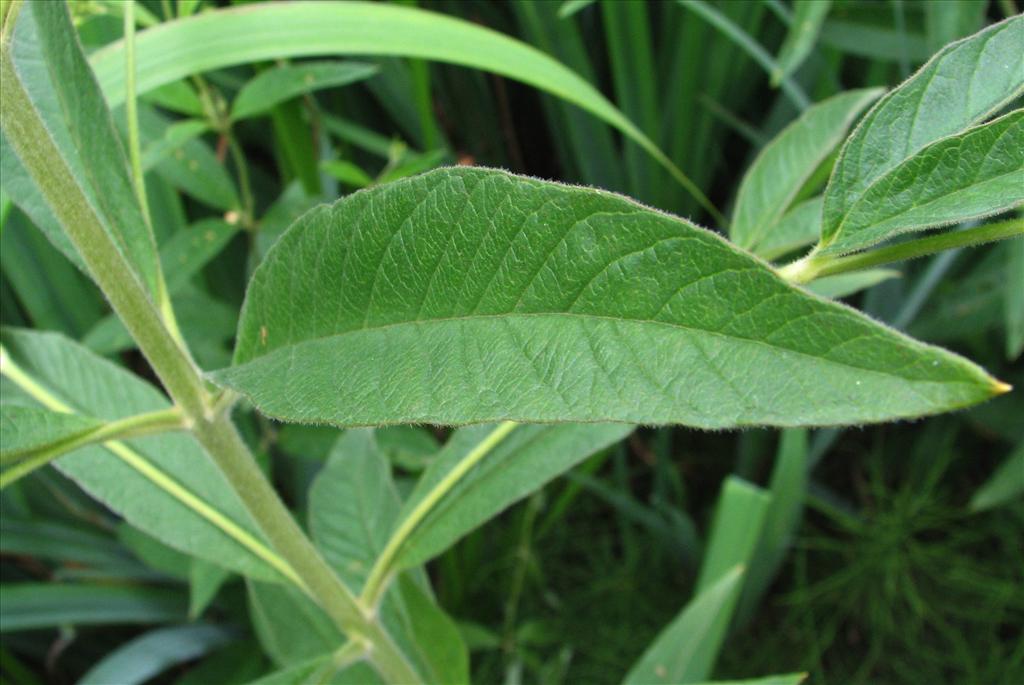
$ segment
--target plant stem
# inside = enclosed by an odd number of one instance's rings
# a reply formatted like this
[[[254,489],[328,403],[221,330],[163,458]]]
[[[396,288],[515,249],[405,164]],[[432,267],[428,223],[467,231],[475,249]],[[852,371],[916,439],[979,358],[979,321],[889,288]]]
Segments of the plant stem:
[[[452,488],[519,424],[512,421],[505,421],[499,425],[479,443],[439,482],[430,490],[402,522],[399,527],[392,535],[371,570],[360,598],[363,605],[369,607],[375,607],[383,595],[394,562],[406,541],[440,501]]]
[[[4,86],[0,103],[0,124],[14,151],[41,192],[93,276],[177,406],[193,424],[192,432],[220,469],[272,546],[295,572],[297,584],[312,595],[343,631],[370,644],[367,656],[384,678],[391,682],[415,683],[421,680],[390,637],[338,579],[307,538],[257,466],[228,416],[212,412],[212,401],[201,374],[186,350],[178,345],[123,255],[110,239],[34,107],[14,67],[9,43],[5,42],[0,50],[0,80]]]
[[[988,224],[967,230],[942,233],[927,237],[848,256],[834,257],[814,252],[782,268],[777,272],[785,279],[798,284],[807,283],[821,277],[861,270],[890,263],[912,259],[951,249],[981,245],[986,243],[1016,237],[1024,236],[1024,219],[1018,218]]]
[[[79,448],[92,444],[118,439],[124,439],[186,428],[185,419],[178,407],[172,407],[167,409],[140,414],[109,422],[82,434],[60,442],[40,451],[30,452],[28,457],[0,474],[0,490],[53,460]]]

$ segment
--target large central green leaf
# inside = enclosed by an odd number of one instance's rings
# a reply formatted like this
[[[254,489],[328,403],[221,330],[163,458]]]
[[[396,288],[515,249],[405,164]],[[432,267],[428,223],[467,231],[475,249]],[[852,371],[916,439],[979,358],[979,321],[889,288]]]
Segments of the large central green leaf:
[[[305,214],[275,245],[252,279],[239,326],[236,366],[214,373],[215,380],[245,394],[266,414],[289,420],[355,425],[419,422],[459,424],[499,420],[670,423],[707,427],[859,423],[932,413],[981,401],[1002,388],[980,368],[956,355],[911,340],[846,307],[823,300],[785,282],[769,266],[708,231],[613,194],[540,181],[483,169],[445,169],[357,194]]]

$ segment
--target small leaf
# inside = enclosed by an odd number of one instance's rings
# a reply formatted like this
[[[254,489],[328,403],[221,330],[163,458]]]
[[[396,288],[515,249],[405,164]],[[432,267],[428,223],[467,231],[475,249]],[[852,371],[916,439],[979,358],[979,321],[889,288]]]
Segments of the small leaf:
[[[261,72],[242,87],[232,105],[231,118],[236,121],[265,113],[278,104],[303,94],[318,90],[346,85],[367,79],[379,71],[376,65],[356,62],[336,61],[317,62],[307,62],[277,67]]]
[[[806,286],[811,291],[823,297],[834,299],[843,298],[878,284],[889,279],[901,277],[901,272],[893,269],[868,269],[865,270],[825,277],[817,279]]]
[[[772,140],[758,155],[743,178],[738,192],[730,236],[741,247],[753,249],[774,229],[801,189],[817,168],[843,140],[849,128],[863,110],[883,93],[881,89],[873,88],[846,92],[819,103],[810,108]]]
[[[1005,460],[996,471],[974,495],[971,500],[969,506],[971,511],[976,512],[987,510],[1004,504],[1024,495],[1024,443],[1021,443]]]
[[[40,408],[20,406],[5,403],[0,405],[0,462],[5,464],[37,451],[52,447],[59,443],[81,436],[103,425],[102,421],[88,416],[55,412]]]
[[[265,654],[278,666],[286,667],[295,665],[325,652],[337,649],[344,641],[343,636],[320,607],[300,591],[291,586],[247,581],[246,585],[253,628]]]
[[[820,236],[821,218],[823,196],[817,196],[796,205],[782,216],[775,225],[771,227],[761,242],[753,249],[754,253],[766,259],[773,260],[816,242]]]
[[[696,663],[704,661],[702,647],[704,638],[712,631],[717,620],[726,605],[734,601],[739,590],[743,572],[741,567],[735,567],[714,584],[694,597],[668,627],[664,629],[629,672],[624,681],[624,685],[654,685],[660,683],[680,683],[698,682],[705,677],[693,674],[703,672],[703,668],[693,668]]]
[[[777,69],[771,74],[771,86],[778,87],[782,80],[797,68],[806,59],[814,45],[822,23],[827,15],[831,5],[831,0],[794,0],[792,23],[777,58]]]
[[[287,420],[352,426],[399,423],[463,424],[496,421],[677,423],[705,427],[858,423],[927,414],[976,403],[1004,389],[971,362],[907,338],[846,307],[818,299],[782,280],[771,268],[707,231],[614,194],[533,180],[490,170],[454,167],[362,192],[307,213],[279,240],[252,277],[238,330],[235,366],[212,373],[213,379],[246,395],[263,413]]]
[[[331,451],[326,464],[314,481],[309,492],[309,527],[314,540],[336,572],[355,593],[360,591],[374,561],[387,542],[400,508],[400,501],[391,479],[390,464],[380,451],[371,430],[350,430],[338,439]]]
[[[838,254],[859,250],[901,233],[983,217],[1024,203],[1024,109],[1018,109],[996,120],[931,144],[875,180],[847,210],[846,214],[819,250],[826,254]]]
[[[310,683],[321,683],[325,685],[380,685],[382,682],[376,672],[365,662],[358,662],[340,671],[334,665],[333,654],[328,653],[264,676],[255,681],[251,681],[248,685],[310,685]]]
[[[633,430],[633,426],[617,424],[600,425],[522,426],[516,428],[442,498],[418,527],[405,546],[400,563],[405,568],[427,561],[444,551],[464,535],[590,456],[626,437]],[[420,479],[402,510],[402,519],[494,429],[492,425],[466,427],[455,432],[437,457]]]
[[[842,148],[825,195],[822,230],[822,244],[827,246],[843,239],[842,223],[878,181],[933,143],[957,134],[996,112],[1024,90],[1024,52],[1019,48],[1024,42],[1024,15],[1018,15],[991,26],[968,38],[948,45],[903,84],[883,97],[864,118]],[[973,176],[979,169],[957,165],[951,170],[960,178]]]

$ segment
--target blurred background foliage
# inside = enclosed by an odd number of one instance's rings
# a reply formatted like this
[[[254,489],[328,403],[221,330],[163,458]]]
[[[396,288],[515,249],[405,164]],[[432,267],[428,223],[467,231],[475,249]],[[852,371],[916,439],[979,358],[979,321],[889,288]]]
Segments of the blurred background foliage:
[[[692,594],[706,549],[737,532],[711,526],[724,484],[736,479],[772,491],[780,528],[762,534],[747,587],[714,673],[724,679],[806,670],[809,683],[940,683],[1013,684],[1024,680],[1024,396],[1019,390],[972,410],[909,423],[843,430],[713,433],[677,428],[641,429],[623,443],[591,459],[475,532],[428,567],[440,602],[464,629],[476,682],[615,683]],[[140,112],[150,207],[183,330],[204,369],[226,366],[248,274],[275,239],[304,209],[358,189],[447,164],[476,164],[615,190],[707,225],[714,222],[651,158],[594,117],[536,90],[488,73],[416,60],[376,59],[370,79],[298,95],[225,128],[227,108],[248,79],[274,65],[258,64],[216,71],[143,95]],[[4,625],[24,628],[3,634],[0,673],[11,684],[97,682],[96,663],[120,653],[123,682],[241,684],[272,670],[276,652],[253,623],[244,581],[194,562],[116,518],[57,472],[47,468],[2,493],[0,580],[41,583],[30,596],[5,595]],[[549,53],[605,92],[720,208],[729,209],[742,173],[762,145],[800,113],[799,97],[772,87],[768,71],[751,56],[751,43],[779,56],[794,16],[794,5],[780,0],[698,3],[697,9],[673,2],[580,2],[433,0],[418,5],[495,29]],[[1024,387],[1021,345],[1024,240],[905,263],[897,277],[848,298],[854,306],[917,337],[959,351],[1019,388]],[[1017,11],[1013,1],[835,0],[806,59],[787,77],[812,103],[849,88],[897,84],[944,44]],[[62,332],[145,376],[149,371],[94,286],[4,196],[0,291],[1,323]],[[302,513],[308,488],[339,431],[278,424],[242,411],[244,432],[291,506]],[[409,487],[447,434],[443,429],[411,427],[380,432],[401,486]],[[87,53],[121,37],[121,8],[113,1],[83,0],[71,5]],[[162,20],[236,2],[146,0],[137,12],[141,30]]]

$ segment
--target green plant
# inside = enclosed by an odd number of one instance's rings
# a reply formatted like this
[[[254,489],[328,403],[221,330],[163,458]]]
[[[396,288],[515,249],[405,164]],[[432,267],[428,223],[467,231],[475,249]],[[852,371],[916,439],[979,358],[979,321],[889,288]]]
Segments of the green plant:
[[[535,48],[459,19],[405,6],[359,3],[268,3],[189,16],[197,3],[178,2],[178,18],[162,24],[139,6],[138,18],[154,25],[135,37],[136,4],[120,6],[124,38],[86,57],[66,5],[13,0],[1,6],[3,191],[72,263],[93,280],[114,313],[75,339],[23,328],[4,329],[2,486],[62,488],[34,478],[49,463],[122,518],[117,537],[149,566],[189,581],[189,596],[112,585],[98,599],[82,584],[5,587],[5,632],[92,621],[157,622],[202,614],[232,572],[244,576],[249,622],[276,671],[259,682],[464,682],[470,679],[466,629],[443,610],[425,567],[486,522],[528,496],[501,646],[513,666],[526,658],[516,609],[529,571],[529,542],[559,519],[539,517],[541,488],[575,467],[595,470],[639,424],[721,429],[765,426],[785,429],[767,490],[736,474],[725,479],[703,550],[688,516],[669,505],[638,506],[579,471],[553,512],[564,511],[585,487],[616,504],[624,530],[637,523],[671,540],[697,576],[691,599],[626,672],[626,683],[708,681],[730,626],[749,618],[782,563],[800,517],[811,459],[805,428],[891,421],[963,409],[1011,389],[963,356],[916,340],[829,298],[855,293],[893,275],[873,267],[940,252],[1024,235],[1024,116],[1014,104],[1024,90],[1024,17],[1013,16],[945,47],[897,89],[854,89],[812,103],[791,77],[811,48],[826,11],[800,4],[777,63],[730,18],[706,2],[681,3],[758,57],[802,114],[764,145],[739,184],[729,224],[693,179],[658,146],[653,86],[627,80],[652,57],[618,33],[622,26],[648,27],[644,5],[603,5],[622,113],[585,79]],[[646,200],[672,194],[656,177],[666,171],[691,209],[702,208],[730,238],[610,192],[537,180],[496,170],[436,166],[440,157],[389,142],[353,122],[299,104],[318,89],[370,82],[396,66],[330,62],[269,65],[248,81],[222,67],[324,54],[388,55],[412,59],[394,83],[412,84],[413,105],[381,95],[428,147],[441,143],[424,59],[463,65],[513,78],[561,100],[544,101],[552,117],[581,117],[576,105],[625,136],[621,182]],[[251,271],[236,327],[229,307],[227,333],[217,329],[217,306],[189,284],[231,240],[246,245],[227,272]],[[217,626],[195,626],[130,641],[84,677],[97,683],[153,641],[180,645],[169,661],[191,659],[230,641]],[[226,214],[161,238],[154,191],[145,171]],[[271,207],[259,195],[267,180],[239,143],[247,119],[270,116],[281,175],[293,181]],[[327,131],[388,160],[376,178],[349,160],[315,161]],[[322,468],[292,467],[288,505],[272,483],[266,458],[275,442],[286,452],[319,453]],[[609,131],[600,128],[596,143],[559,141],[585,181]],[[974,504],[980,509],[1013,497],[1003,475]],[[310,209],[335,181],[367,189]],[[100,356],[136,346],[138,374]],[[568,664],[558,660],[530,665],[548,679],[564,677]],[[524,24],[544,32],[537,6],[519,5]],[[455,427],[442,444],[420,425]],[[903,233],[954,225],[924,238],[900,238]],[[662,498],[682,488],[662,472]],[[170,125],[153,104],[188,118]],[[219,158],[201,139],[209,131],[217,136]],[[280,424],[329,424],[323,433]],[[392,462],[417,477],[396,482]],[[796,683],[798,674],[750,682]],[[23,490],[9,507],[29,509]],[[237,183],[220,162],[229,155]]]

